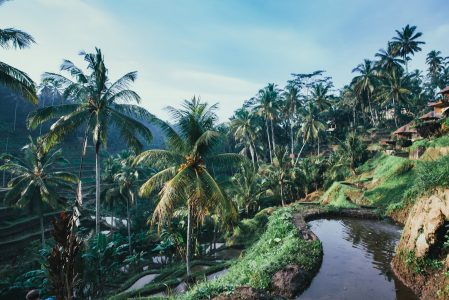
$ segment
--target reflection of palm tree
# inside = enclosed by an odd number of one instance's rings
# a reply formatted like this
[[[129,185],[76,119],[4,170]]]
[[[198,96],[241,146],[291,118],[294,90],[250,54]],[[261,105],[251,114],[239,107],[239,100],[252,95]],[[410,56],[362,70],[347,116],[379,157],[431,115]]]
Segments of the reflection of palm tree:
[[[41,233],[42,245],[43,249],[45,245],[45,232],[43,220],[43,205],[47,204],[53,207],[57,207],[59,203],[60,197],[58,193],[62,190],[72,190],[72,184],[77,183],[77,177],[70,173],[61,171],[53,171],[55,167],[67,162],[62,156],[61,150],[51,152],[39,137],[36,143],[30,137],[30,143],[23,148],[23,159],[6,154],[2,157],[5,163],[0,168],[0,170],[5,170],[11,174],[12,178],[8,184],[7,192],[4,197],[5,204],[14,204],[19,207],[24,207],[30,203],[33,207],[37,206],[39,215]]]
[[[204,218],[210,212],[214,211],[218,214],[232,219],[236,218],[236,210],[232,202],[223,192],[220,186],[209,172],[209,167],[220,168],[227,166],[231,163],[243,160],[239,154],[224,154],[212,155],[212,150],[218,141],[219,133],[213,129],[217,118],[214,110],[218,107],[215,105],[211,106],[194,98],[190,101],[185,101],[182,109],[168,108],[170,115],[174,118],[177,132],[164,122],[158,122],[167,135],[169,150],[149,150],[144,152],[136,157],[135,163],[142,163],[147,160],[151,161],[154,166],[163,169],[152,176],[141,186],[139,194],[144,197],[149,197],[154,190],[160,189],[160,199],[154,211],[152,219],[153,224],[157,223],[159,227],[169,222],[175,208],[183,205],[187,206],[187,243],[186,264],[188,277],[190,274],[190,252],[192,220],[194,217],[198,221]]]
[[[37,105],[38,101],[35,85],[31,78],[26,73],[15,68],[5,63],[0,61],[0,83],[8,88],[12,91],[16,92],[32,103]],[[7,49],[11,47],[21,49],[29,47],[34,41],[32,36],[22,31],[12,28],[8,28],[4,29],[0,29],[0,48]]]
[[[135,92],[129,89],[129,84],[137,79],[137,72],[127,73],[112,84],[107,76],[108,70],[105,65],[104,58],[100,49],[96,49],[96,54],[81,53],[87,63],[90,74],[86,75],[82,70],[66,59],[61,66],[61,71],[67,71],[75,79],[73,81],[59,74],[49,73],[44,74],[44,82],[62,88],[64,98],[74,99],[73,103],[42,108],[30,114],[28,121],[30,127],[35,128],[42,123],[55,118],[60,118],[51,127],[50,131],[46,136],[50,143],[55,143],[85,124],[86,132],[83,149],[84,154],[87,143],[87,132],[91,133],[95,149],[96,169],[96,232],[99,233],[100,209],[100,148],[107,145],[107,133],[111,126],[118,129],[125,143],[137,151],[141,150],[143,146],[140,137],[150,142],[152,138],[150,130],[144,125],[133,117],[148,117],[149,113],[144,109],[135,105],[121,103],[133,101],[139,102],[140,98]]]

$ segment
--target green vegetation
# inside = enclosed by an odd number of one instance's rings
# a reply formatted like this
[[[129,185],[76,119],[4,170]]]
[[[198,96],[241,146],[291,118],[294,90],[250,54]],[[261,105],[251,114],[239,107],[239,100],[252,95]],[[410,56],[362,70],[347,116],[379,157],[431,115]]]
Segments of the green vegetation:
[[[179,299],[206,299],[223,292],[232,292],[237,286],[246,285],[259,289],[268,289],[272,275],[288,263],[296,263],[312,274],[318,267],[322,252],[320,242],[302,240],[293,223],[293,213],[303,205],[287,206],[300,199],[308,199],[326,190],[318,203],[334,210],[370,205],[389,213],[405,207],[423,193],[437,187],[449,187],[449,158],[445,155],[434,161],[416,161],[367,151],[373,133],[388,132],[417,118],[428,109],[427,102],[435,99],[437,90],[449,84],[449,61],[436,49],[427,55],[428,77],[423,77],[418,69],[409,73],[408,63],[424,43],[416,26],[406,25],[375,56],[374,60],[365,59],[353,69],[354,78],[340,89],[336,89],[332,79],[322,70],[309,73],[294,73],[283,87],[271,82],[262,87],[235,112],[229,121],[218,125],[217,104],[210,105],[196,97],[184,101],[180,108],[168,107],[171,123],[162,121],[139,105],[140,96],[129,87],[137,78],[137,72],[130,72],[112,82],[102,51],[97,47],[93,53],[80,53],[87,67],[83,69],[65,59],[59,70],[64,74],[44,73],[38,100],[34,82],[23,72],[0,61],[0,95],[15,111],[0,122],[6,142],[2,165],[3,199],[6,205],[21,206],[20,214],[1,209],[9,220],[0,220],[1,245],[7,261],[17,256],[25,261],[16,270],[9,266],[1,281],[0,298],[23,298],[27,288],[39,288],[44,296],[76,293],[82,299],[102,299],[109,296],[115,299],[149,295],[175,286],[184,280],[202,280],[205,274],[230,266],[227,274],[214,281],[201,281]],[[30,35],[16,29],[0,29],[0,48],[25,48],[35,41]],[[236,261],[214,262],[210,255],[217,242],[245,249],[245,255]],[[36,259],[15,245],[35,238],[33,210],[37,205],[43,246]],[[49,220],[56,209],[68,211],[54,237],[44,242]],[[409,149],[449,146],[449,136],[415,142]],[[150,273],[159,273],[152,283],[136,291],[124,292],[137,278]],[[16,155],[26,141],[17,137],[29,129],[34,138],[24,149],[24,160]],[[155,127],[163,133],[164,144],[150,144]],[[70,167],[62,164],[62,151],[70,154]],[[206,271],[192,271],[191,267],[200,264],[209,265]],[[65,254],[76,239],[79,250]],[[19,108],[22,98],[28,100],[28,106]],[[64,275],[74,281],[62,284]],[[107,148],[109,141],[122,146]],[[67,264],[54,263],[63,256]],[[115,153],[129,146],[133,151]],[[29,232],[16,232],[21,225]],[[26,251],[38,254],[36,246]],[[420,263],[410,260],[414,264],[420,272]],[[80,178],[70,175],[77,170]],[[64,150],[49,151],[57,146]]]
[[[320,241],[305,241],[300,238],[292,220],[294,208],[283,208],[275,211],[269,218],[266,230],[255,244],[247,250],[244,256],[233,264],[225,275],[213,281],[207,281],[197,285],[185,295],[180,297],[182,299],[208,299],[224,291],[231,291],[236,287],[244,285],[248,285],[255,288],[264,289],[268,289],[272,275],[284,266],[290,263],[294,263],[298,264],[308,271],[317,270],[319,264],[322,250]]]

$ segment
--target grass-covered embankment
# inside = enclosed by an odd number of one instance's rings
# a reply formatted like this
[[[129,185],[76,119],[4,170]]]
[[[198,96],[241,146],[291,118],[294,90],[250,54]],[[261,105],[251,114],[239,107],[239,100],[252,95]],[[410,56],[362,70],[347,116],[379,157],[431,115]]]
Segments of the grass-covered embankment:
[[[310,274],[310,280],[320,266],[322,255],[322,247],[320,241],[306,241],[301,238],[294,224],[293,215],[296,209],[292,207],[278,209],[268,218],[268,222],[266,230],[254,244],[246,251],[244,256],[236,261],[229,269],[228,273],[221,277],[211,281],[206,281],[199,284],[187,293],[178,298],[189,300],[208,299],[224,292],[231,292],[236,288],[240,286],[249,286],[256,289],[269,290],[272,275],[279,270],[289,264],[296,264],[301,266],[304,270]]]
[[[338,208],[350,208],[361,204],[375,207],[380,209],[384,214],[392,215],[412,205],[417,198],[430,191],[438,187],[449,188],[449,156],[442,156],[435,160],[411,160],[407,158],[392,156],[381,153],[379,153],[366,162],[356,170],[356,175],[349,178],[343,183],[334,183],[325,193],[321,198],[321,203]],[[406,215],[403,215],[399,221],[404,222]]]

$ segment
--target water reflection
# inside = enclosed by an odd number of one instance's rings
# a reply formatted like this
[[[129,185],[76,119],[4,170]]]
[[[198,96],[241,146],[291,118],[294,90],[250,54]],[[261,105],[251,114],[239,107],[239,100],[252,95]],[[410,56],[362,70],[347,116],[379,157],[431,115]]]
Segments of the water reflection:
[[[313,280],[310,287],[298,298],[302,300],[309,299],[387,299],[410,300],[418,299],[411,291],[397,280],[391,270],[390,263],[394,253],[394,248],[400,237],[401,231],[399,227],[385,221],[346,219],[320,220],[309,222],[310,227],[317,235],[323,243],[324,254],[323,261],[320,271]]]

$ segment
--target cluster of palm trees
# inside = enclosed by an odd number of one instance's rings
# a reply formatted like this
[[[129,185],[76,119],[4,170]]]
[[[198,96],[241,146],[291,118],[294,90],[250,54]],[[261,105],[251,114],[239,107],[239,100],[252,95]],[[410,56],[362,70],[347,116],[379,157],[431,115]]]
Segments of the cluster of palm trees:
[[[137,72],[129,72],[113,82],[110,78],[102,51],[97,49],[92,53],[81,52],[86,67],[82,68],[65,59],[58,73],[45,73],[42,78],[42,88],[60,94],[64,102],[37,109],[28,116],[27,125],[32,130],[51,122],[50,129],[24,147],[22,157],[2,156],[3,164],[0,169],[9,173],[11,178],[5,191],[5,202],[23,207],[31,203],[38,207],[43,247],[45,242],[42,206],[59,207],[64,200],[61,191],[71,190],[81,204],[83,163],[88,145],[92,145],[95,152],[95,232],[100,234],[101,204],[110,204],[113,228],[115,207],[122,202],[126,207],[129,255],[133,253],[131,235],[131,206],[141,199],[154,199],[155,207],[149,222],[162,230],[169,228],[174,219],[186,219],[186,254],[187,275],[191,274],[192,236],[212,214],[215,224],[231,225],[241,214],[251,216],[264,206],[286,203],[321,187],[330,180],[338,180],[353,172],[365,157],[366,147],[359,136],[371,128],[391,128],[417,116],[435,96],[436,90],[449,83],[449,61],[438,51],[432,51],[427,55],[428,73],[425,77],[418,71],[409,72],[408,63],[424,42],[419,40],[422,35],[415,26],[407,25],[389,42],[386,49],[380,49],[373,60],[366,59],[352,70],[355,76],[349,84],[340,90],[335,89],[331,79],[321,70],[312,73],[294,74],[283,89],[272,83],[259,90],[254,97],[246,101],[225,126],[217,124],[217,104],[210,105],[195,97],[183,103],[180,108],[167,107],[172,123],[162,121],[140,106],[140,96],[130,88],[137,77]],[[37,103],[35,83],[24,73],[0,61],[0,82],[33,103]],[[57,148],[67,137],[76,133],[82,133],[81,162],[78,176],[59,170],[66,162]],[[35,41],[30,35],[16,29],[2,29],[0,33],[0,47],[26,48]],[[102,161],[111,130],[118,132],[124,144],[132,150]],[[166,138],[166,149],[147,149],[153,136],[146,122],[153,123],[162,129]],[[223,153],[223,138],[239,153]],[[329,151],[334,144],[338,144],[336,152]]]

